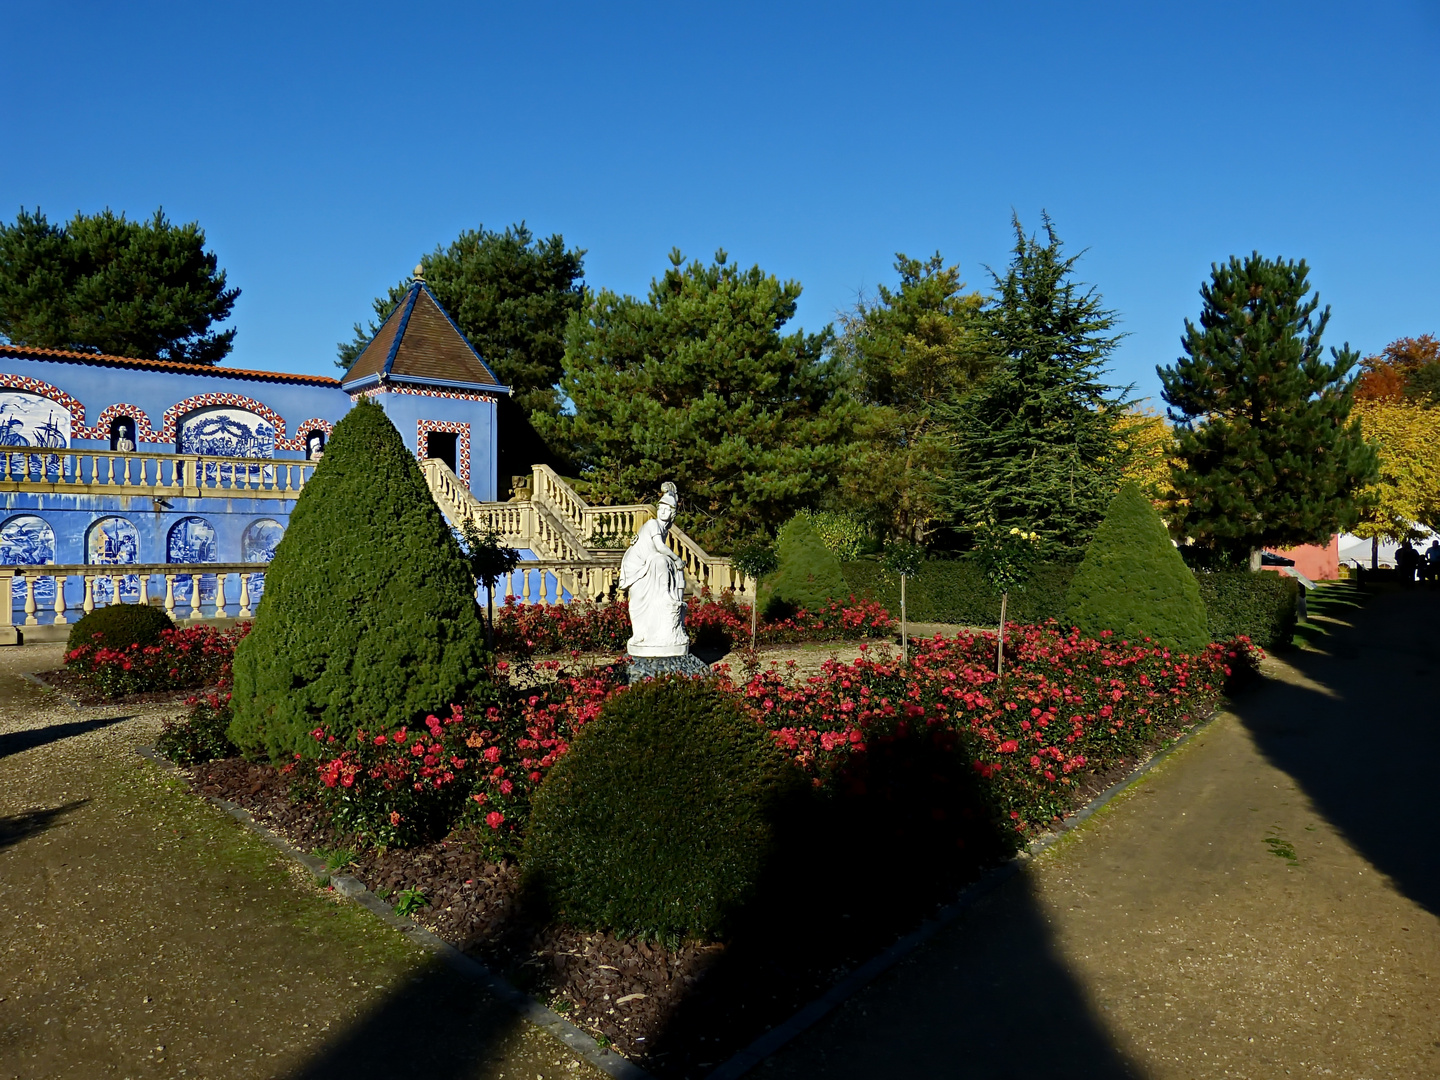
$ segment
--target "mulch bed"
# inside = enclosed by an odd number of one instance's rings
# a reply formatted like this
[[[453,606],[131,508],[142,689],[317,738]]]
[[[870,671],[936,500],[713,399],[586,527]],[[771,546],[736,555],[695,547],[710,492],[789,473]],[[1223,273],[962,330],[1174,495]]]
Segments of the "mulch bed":
[[[105,697],[93,691],[82,682],[78,674],[65,668],[35,673],[34,678],[48,687],[66,695],[76,704],[83,706],[110,705],[138,705],[180,702],[204,692],[200,689],[173,691],[149,692],[113,697]]]
[[[923,870],[894,864],[870,847],[855,852],[856,881],[870,885],[828,896],[823,904],[769,911],[727,945],[646,942],[549,925],[528,915],[516,866],[486,862],[463,833],[416,848],[379,851],[335,832],[324,809],[291,800],[287,780],[272,767],[232,758],[190,767],[191,782],[198,792],[229,799],[304,850],[353,850],[354,859],[345,869],[385,899],[416,888],[430,901],[416,918],[437,933],[662,1078],[699,1077],[825,992],[848,972],[911,930],[996,861],[979,853],[937,874],[934,859]],[[1087,778],[1082,804],[1132,770],[1122,764]]]

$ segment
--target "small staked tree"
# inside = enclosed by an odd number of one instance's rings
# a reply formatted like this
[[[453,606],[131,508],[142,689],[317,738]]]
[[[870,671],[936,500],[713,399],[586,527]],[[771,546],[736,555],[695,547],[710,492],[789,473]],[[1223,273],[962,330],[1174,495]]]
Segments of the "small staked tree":
[[[1041,539],[1039,532],[1024,530],[1017,526],[1004,527],[992,518],[975,527],[973,531],[976,541],[974,554],[992,590],[1000,599],[999,631],[997,642],[997,678],[1003,677],[1003,656],[1008,599],[1011,590],[1023,587],[1030,579]]]
[[[1376,456],[1351,416],[1354,387],[1345,379],[1359,357],[1349,346],[1325,359],[1320,341],[1329,318],[1328,306],[1316,316],[1320,299],[1309,295],[1307,264],[1253,255],[1212,266],[1211,280],[1201,287],[1202,307],[1199,326],[1186,319],[1183,352],[1174,366],[1157,368],[1176,428],[1178,446],[1167,515],[1172,532],[1235,562],[1247,556],[1256,567],[1261,548],[1325,542],[1332,533],[1353,528],[1364,509],[1363,489],[1376,477]]]
[[[762,542],[745,544],[731,556],[731,565],[744,576],[754,582],[754,591],[751,597],[751,628],[752,632],[751,651],[755,650],[757,642],[759,598],[759,587],[762,579],[775,571],[778,565],[778,558],[773,546]]]
[[[1013,525],[1038,533],[1043,556],[1060,562],[1077,559],[1103,517],[1126,463],[1125,444],[1117,430],[1124,414],[1123,394],[1101,380],[1106,362],[1118,341],[1115,313],[1105,308],[1098,292],[1072,280],[1078,256],[1066,257],[1049,217],[1044,218],[1046,242],[1026,236],[1017,218],[1014,257],[1004,276],[995,275],[995,294],[976,319],[994,369],[976,389],[947,403],[939,412],[953,434],[953,454],[941,488],[956,528],[965,538],[970,523],[991,519],[1007,529]]]
[[[520,552],[504,543],[500,534],[493,529],[483,529],[468,515],[461,524],[462,548],[472,575],[486,590],[487,641],[493,648],[494,638],[494,590],[499,580],[512,572],[520,563]]]
[[[902,664],[908,663],[908,640],[907,579],[919,571],[924,557],[924,549],[921,545],[905,541],[892,541],[886,545],[883,561],[885,568],[893,573],[898,574],[900,583],[900,599]]]

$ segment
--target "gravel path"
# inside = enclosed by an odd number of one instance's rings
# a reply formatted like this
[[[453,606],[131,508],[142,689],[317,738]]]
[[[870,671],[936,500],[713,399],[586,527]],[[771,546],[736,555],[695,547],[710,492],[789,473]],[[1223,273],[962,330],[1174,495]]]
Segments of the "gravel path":
[[[600,1073],[427,957],[398,933],[318,887],[252,834],[135,755],[134,746],[150,742],[173,707],[72,709],[19,675],[58,666],[62,645],[0,649],[0,1077],[381,1077],[601,1077]]]
[[[1334,625],[1321,653],[1301,653],[1269,667],[1274,681],[1240,702],[1133,788],[936,939],[758,1069],[760,1077],[1134,1077],[1164,1078],[1313,1076],[1415,1078],[1440,1076],[1440,864],[1434,849],[1436,761],[1440,759],[1440,601],[1416,591],[1378,596]]]

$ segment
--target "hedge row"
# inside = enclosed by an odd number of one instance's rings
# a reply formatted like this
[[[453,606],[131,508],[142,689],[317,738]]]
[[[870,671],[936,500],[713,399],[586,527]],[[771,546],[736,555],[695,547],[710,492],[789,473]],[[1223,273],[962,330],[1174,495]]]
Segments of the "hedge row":
[[[1243,634],[1268,651],[1288,647],[1294,630],[1298,581],[1275,573],[1240,571],[1195,571],[1208,614],[1211,640],[1224,641]],[[999,619],[999,599],[994,596],[978,567],[965,559],[928,561],[907,582],[907,615],[911,621],[944,623],[980,627],[994,625]],[[1073,564],[1041,564],[1025,589],[1010,594],[1006,620],[1037,625],[1051,618],[1063,622],[1067,592],[1076,568]],[[842,564],[846,579],[856,596],[874,599],[899,616],[899,580],[874,560],[857,560]]]

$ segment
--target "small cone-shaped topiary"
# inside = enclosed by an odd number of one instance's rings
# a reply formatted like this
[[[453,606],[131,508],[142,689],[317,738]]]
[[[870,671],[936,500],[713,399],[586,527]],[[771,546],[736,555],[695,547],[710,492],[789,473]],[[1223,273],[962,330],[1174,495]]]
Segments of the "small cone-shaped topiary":
[[[486,656],[472,579],[452,532],[431,497],[418,466],[383,409],[362,399],[336,426],[323,459],[303,491],[265,578],[265,594],[251,633],[236,649],[230,739],[248,754],[263,752],[276,759],[298,752],[310,756],[320,751],[311,731],[320,726],[343,741],[357,729],[385,733],[468,697],[484,676]]]
[[[831,601],[844,602],[851,592],[836,558],[826,546],[808,515],[798,514],[779,529],[776,543],[777,569],[761,593],[760,599],[768,614],[783,614],[779,609],[804,609],[814,611],[824,609]]]
[[[1087,547],[1083,560],[1072,580],[1066,602],[1066,620],[1090,637],[1107,630],[1134,643],[1146,638],[1185,652],[1199,652],[1209,641],[1206,612],[1196,580],[1173,544],[1158,514],[1134,483],[1125,483],[1112,501],[1104,520]]]

